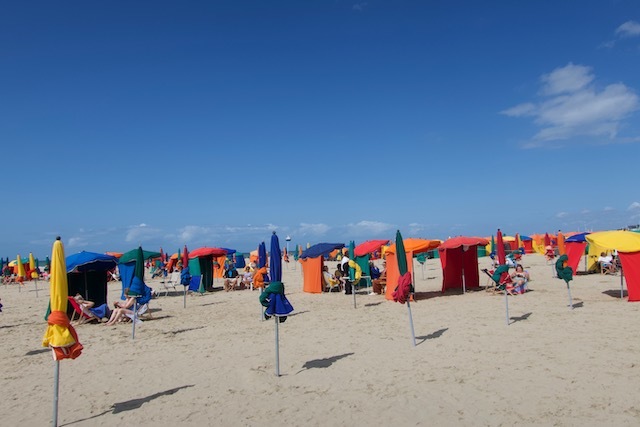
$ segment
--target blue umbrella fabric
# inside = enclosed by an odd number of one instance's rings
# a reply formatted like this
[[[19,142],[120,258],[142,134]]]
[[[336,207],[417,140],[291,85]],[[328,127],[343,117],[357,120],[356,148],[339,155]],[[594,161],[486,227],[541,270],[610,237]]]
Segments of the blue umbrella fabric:
[[[76,254],[71,255],[66,258],[67,273],[74,272],[99,271],[106,271],[112,269],[117,265],[118,261],[116,257],[104,254],[83,251]]]
[[[294,309],[285,296],[284,286],[281,280],[282,276],[282,264],[281,251],[279,245],[279,239],[275,233],[271,237],[270,268],[271,281],[269,285],[260,296],[260,302],[266,308],[265,313],[266,318],[273,316],[279,317],[281,323],[285,321],[287,317]]]
[[[315,258],[319,256],[324,256],[330,253],[336,249],[342,249],[345,245],[342,243],[318,243],[304,250],[300,256],[300,258]]]
[[[267,260],[266,247],[264,242],[261,242],[258,248],[258,268],[261,268],[266,266],[267,264]]]
[[[586,232],[584,233],[580,233],[572,236],[565,239],[565,243],[574,242],[586,242],[586,236],[590,234],[591,233]]]

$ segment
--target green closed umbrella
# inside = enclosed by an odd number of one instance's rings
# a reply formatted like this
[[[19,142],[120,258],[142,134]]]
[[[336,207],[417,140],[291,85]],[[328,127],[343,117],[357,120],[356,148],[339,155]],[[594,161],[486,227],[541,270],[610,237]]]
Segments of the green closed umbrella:
[[[569,282],[572,280],[573,272],[570,267],[565,267],[564,263],[568,261],[568,257],[566,254],[559,257],[555,264],[556,274],[557,272],[557,278],[564,280],[566,284],[568,292],[569,301],[569,305],[570,309],[573,309],[572,299],[571,294]]]
[[[404,295],[404,293],[409,293],[412,287],[410,275],[408,275],[408,269],[403,239],[399,230],[397,230],[396,237],[396,255],[399,274],[398,286],[394,294],[394,300],[403,303],[406,299],[409,319],[412,342],[414,348],[416,345],[415,336],[410,303],[409,295]],[[407,281],[409,279],[408,289],[406,289]]]

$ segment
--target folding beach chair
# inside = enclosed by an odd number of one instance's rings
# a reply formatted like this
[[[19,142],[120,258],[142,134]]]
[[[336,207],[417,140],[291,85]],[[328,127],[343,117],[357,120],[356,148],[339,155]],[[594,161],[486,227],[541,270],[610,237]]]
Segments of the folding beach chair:
[[[90,322],[94,320],[100,321],[102,320],[88,310],[81,307],[78,303],[73,297],[69,296],[68,299],[69,303],[73,308],[74,310],[71,317],[70,321],[71,323],[76,322],[77,325]],[[77,319],[75,318],[77,314]]]

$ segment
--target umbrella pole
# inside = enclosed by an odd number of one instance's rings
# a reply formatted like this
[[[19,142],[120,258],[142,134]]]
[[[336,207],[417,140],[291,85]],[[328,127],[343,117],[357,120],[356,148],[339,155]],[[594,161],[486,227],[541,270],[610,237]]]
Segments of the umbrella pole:
[[[425,267],[424,263],[421,264],[422,276],[422,280],[425,280]]]
[[[274,315],[273,318],[274,318],[275,326],[275,374],[278,378],[280,376],[279,363],[279,317]]]
[[[410,326],[412,342],[414,348],[416,345],[415,336],[411,310],[409,298],[406,302],[407,303],[408,313]]]
[[[466,292],[466,283],[464,271],[464,267],[462,270],[462,280],[463,294],[467,293]]]
[[[510,323],[509,316],[508,297],[508,293],[505,285],[504,293],[505,297],[505,301],[506,319],[506,324],[508,327]]]
[[[184,286],[183,289],[184,289],[183,296],[183,308],[186,308],[186,298],[187,290],[187,286]]]
[[[135,326],[137,318],[137,299],[136,297],[134,304],[134,309],[132,323],[132,339],[135,339]]]
[[[36,298],[38,298],[38,280],[36,279],[33,281],[35,282],[35,286]]]
[[[54,361],[54,393],[53,404],[52,427],[58,427],[58,408],[59,386],[59,360]]]
[[[567,286],[569,301],[569,306],[572,311],[574,307],[573,306],[572,299],[571,295],[570,286],[568,282],[566,282]]]
[[[355,283],[353,283],[352,287],[353,301],[354,305],[354,309],[357,308],[356,305],[356,292]]]
[[[620,276],[620,288],[621,286],[620,294],[620,298],[623,299],[623,283],[624,275],[623,270],[620,270],[621,275]]]

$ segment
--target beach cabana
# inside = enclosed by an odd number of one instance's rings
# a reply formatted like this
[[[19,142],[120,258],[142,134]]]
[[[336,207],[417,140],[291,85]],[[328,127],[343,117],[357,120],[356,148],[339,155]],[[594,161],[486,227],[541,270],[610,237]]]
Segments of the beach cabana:
[[[117,264],[117,258],[109,255],[84,251],[75,254],[71,255],[66,258],[67,277],[68,285],[68,292],[70,296],[80,293],[86,299],[94,302],[96,307],[107,302],[107,284],[108,280],[107,271],[113,269]]]
[[[390,240],[370,240],[357,245],[354,249],[354,260],[360,267],[362,271],[362,275],[370,277],[371,273],[369,263],[372,253],[380,253],[382,246],[388,244]],[[365,281],[365,278],[360,280]]]
[[[622,269],[627,282],[628,302],[640,301],[640,234],[627,231],[606,231],[602,232],[592,233],[586,236],[586,239],[590,245],[595,245],[608,251],[617,250],[619,258],[622,264]]]
[[[467,289],[480,287],[479,278],[477,246],[486,246],[489,242],[485,239],[477,237],[455,237],[444,242],[438,247],[443,273],[442,293],[449,289]]]
[[[397,284],[400,276],[398,268],[398,261],[396,257],[396,246],[394,243],[393,245],[386,247],[385,255],[387,276],[387,284],[391,284],[386,286],[385,296],[387,300],[393,300],[393,293],[396,287],[392,284]],[[408,270],[413,274],[413,259],[414,255],[435,249],[440,245],[441,241],[439,240],[432,240],[412,238],[408,238],[403,240],[407,261]]]
[[[122,291],[121,298],[122,300],[126,299],[124,293],[124,289],[131,287],[135,273],[135,269],[137,262],[139,248],[124,253],[118,260],[118,268],[122,285]],[[159,252],[142,250],[143,262],[160,256]]]
[[[226,259],[226,250],[219,248],[202,247],[189,252],[189,272],[192,278],[189,288],[190,291],[203,293],[213,287],[213,281],[215,269],[213,267],[214,261],[221,258]]]
[[[533,242],[533,241],[532,237],[525,235],[519,235],[520,239],[524,248],[525,253],[528,254],[534,253]]]
[[[587,245],[586,236],[591,233],[579,233],[567,238],[564,243],[565,247],[566,254],[568,258],[567,262],[567,266],[571,268],[574,275],[575,275],[581,258],[585,251]]]
[[[302,252],[300,259],[303,271],[303,291],[310,293],[322,293],[323,291],[322,269],[324,256],[328,255],[333,250],[343,248],[345,245],[341,243],[319,243],[312,246]]]

